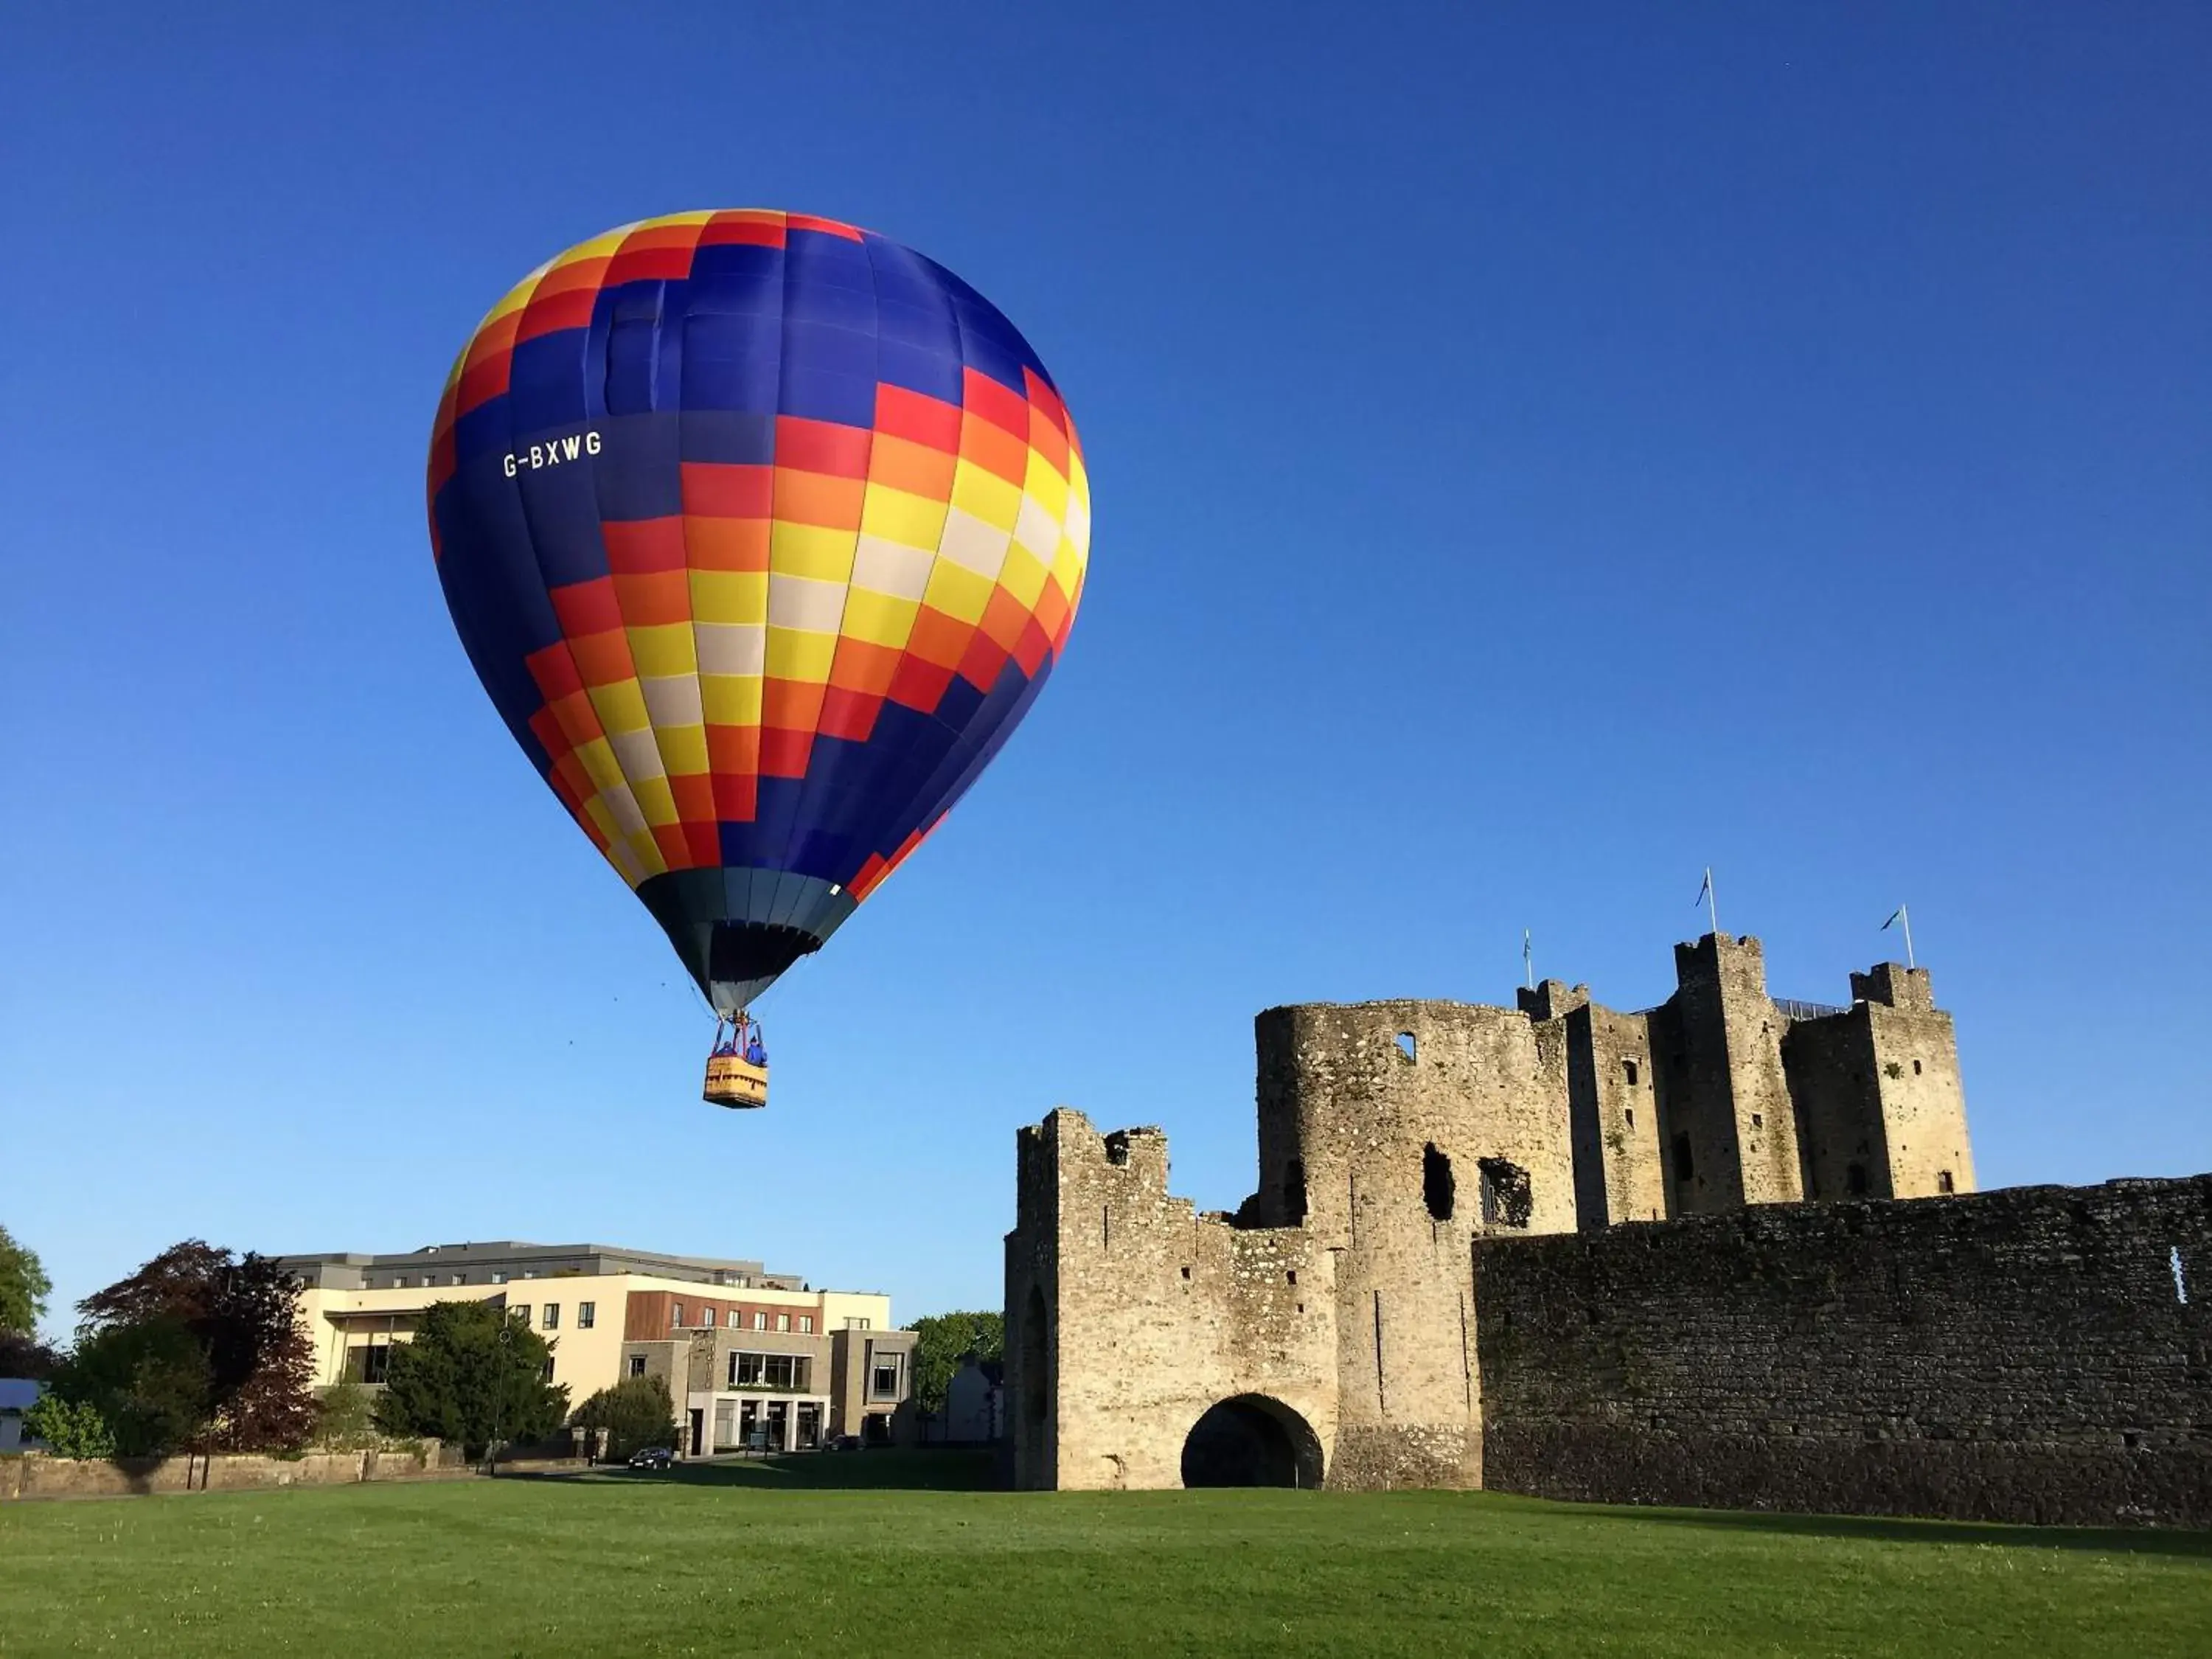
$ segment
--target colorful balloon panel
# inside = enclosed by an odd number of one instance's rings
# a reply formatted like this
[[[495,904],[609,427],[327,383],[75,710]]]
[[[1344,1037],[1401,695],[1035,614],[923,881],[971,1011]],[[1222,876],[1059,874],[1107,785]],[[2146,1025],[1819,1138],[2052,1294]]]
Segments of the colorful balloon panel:
[[[1006,741],[1058,660],[1082,593],[1091,532],[1087,477],[1073,424],[1037,354],[993,305],[943,267],[884,238],[825,219],[745,210],[676,215],[617,230],[573,248],[529,276],[491,311],[455,364],[436,415],[428,473],[431,536],[446,601],[471,660],[510,731],[580,825],[652,910],[719,1008],[734,1010],[830,933],[933,829]]]

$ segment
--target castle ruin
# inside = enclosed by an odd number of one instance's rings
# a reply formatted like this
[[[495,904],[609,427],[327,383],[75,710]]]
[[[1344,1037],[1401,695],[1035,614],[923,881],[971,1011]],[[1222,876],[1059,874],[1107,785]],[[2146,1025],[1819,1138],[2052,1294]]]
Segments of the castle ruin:
[[[1909,1326],[1914,1274],[1863,1241],[1918,1237],[1919,1212],[1960,1210],[1968,1241],[1990,1215],[2067,1273],[2105,1247],[2076,1238],[2088,1208],[2021,1219],[2018,1193],[1966,1199],[1976,1188],[1951,1018],[1936,1007],[1927,970],[1885,963],[1852,978],[1848,1007],[1771,999],[1757,939],[1713,934],[1675,948],[1678,989],[1657,1008],[1620,1013],[1556,981],[1521,992],[1516,1009],[1419,1000],[1275,1007],[1256,1018],[1259,1188],[1234,1214],[1205,1213],[1170,1194],[1166,1139],[1157,1127],[1101,1133],[1067,1108],[1018,1133],[1017,1225],[1006,1239],[1008,1388],[1015,1486],[1050,1490],[1224,1485],[1483,1486],[1613,1497],[1600,1468],[1564,1486],[1557,1473],[1601,1443],[1619,1467],[1664,1468],[1652,1492],[1678,1494],[1723,1431],[1792,1439],[1789,1453],[1819,1463],[1826,1437],[1878,1437],[1848,1401],[1785,1423],[1747,1397],[1723,1412],[1684,1379],[1746,1358],[1668,1346],[1728,1339],[1782,1352],[1824,1321],[1875,1320],[1852,1343],[1882,1350],[1881,1302]],[[2212,1429],[2212,1353],[2201,1306],[2172,1326],[2166,1246],[2146,1239],[2111,1267],[2179,1392],[2108,1409]],[[1924,1374],[1918,1404],[1884,1419],[1907,1441],[1926,1427],[1911,1411],[2003,1427],[2008,1419],[1951,1397],[1990,1368],[1978,1351]],[[1643,1320],[1635,1279],[1646,1258],[1698,1262],[1673,1328]],[[2156,1230],[2212,1247],[2212,1182],[2158,1198]],[[1492,1391],[1543,1412],[1542,1425],[1486,1416]],[[1866,1493],[1855,1506],[1951,1512],[1933,1498]],[[1654,1376],[1699,1401],[1679,1421],[1650,1390]],[[1793,1508],[1789,1492],[1743,1492],[1720,1482],[1699,1492]],[[2212,1438],[2198,1438],[2187,1480],[2212,1473]],[[1736,1445],[1729,1455],[1778,1469],[1787,1459]],[[1512,1464],[1486,1482],[1486,1439]],[[2078,1419],[2081,1402],[2057,1401],[2055,1421]],[[2065,1298],[2027,1298],[2024,1319]]]

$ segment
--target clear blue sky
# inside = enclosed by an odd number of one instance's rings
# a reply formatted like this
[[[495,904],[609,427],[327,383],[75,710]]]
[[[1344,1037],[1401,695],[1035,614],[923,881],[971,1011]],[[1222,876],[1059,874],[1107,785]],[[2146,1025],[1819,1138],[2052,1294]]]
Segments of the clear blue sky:
[[[1900,898],[1959,1030],[1980,1172],[1988,1185],[2212,1168],[2208,734],[2212,707],[2212,15],[2199,4],[1307,7],[375,8],[6,9],[0,443],[7,852],[0,883],[0,1218],[49,1262],[57,1310],[184,1235],[276,1253],[514,1237],[761,1256],[823,1283],[890,1290],[900,1315],[998,1302],[1016,1128],[1058,1103],[1170,1130],[1179,1192],[1230,1207],[1252,1183],[1250,1016],[1282,1000],[1420,995],[1510,1002],[1528,926],[1540,966],[1629,1008],[1663,997],[1703,865],[1716,866],[1723,924],[1764,936],[1774,992],[1839,1002]],[[617,222],[711,204],[778,206],[862,222],[931,253],[991,295],[1051,365],[1085,434],[1097,503],[1092,575],[1066,661],[1012,745],[936,838],[763,1006],[778,1069],[769,1113],[722,1115],[696,1098],[708,1029],[663,939],[514,751],[452,635],[425,541],[422,454],[446,367],[486,307],[541,258]]]

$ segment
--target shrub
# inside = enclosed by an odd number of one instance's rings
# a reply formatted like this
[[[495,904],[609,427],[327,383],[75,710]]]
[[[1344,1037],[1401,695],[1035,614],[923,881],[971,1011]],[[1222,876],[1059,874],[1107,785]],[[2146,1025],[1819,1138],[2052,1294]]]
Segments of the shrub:
[[[665,1380],[657,1376],[626,1379],[589,1397],[576,1411],[571,1421],[574,1427],[605,1430],[607,1437],[605,1455],[624,1460],[639,1449],[650,1446],[675,1446],[677,1433],[672,1401]]]
[[[117,1455],[116,1437],[97,1407],[88,1403],[70,1401],[50,1392],[37,1400],[24,1415],[24,1428],[58,1455],[76,1459],[106,1458]]]

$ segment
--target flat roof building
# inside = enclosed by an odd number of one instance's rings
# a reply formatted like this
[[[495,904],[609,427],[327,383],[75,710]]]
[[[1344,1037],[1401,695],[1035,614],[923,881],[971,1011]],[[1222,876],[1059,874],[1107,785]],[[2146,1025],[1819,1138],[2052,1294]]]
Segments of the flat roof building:
[[[676,1255],[593,1243],[552,1245],[499,1240],[426,1246],[410,1252],[299,1254],[276,1258],[303,1282],[300,1314],[313,1349],[319,1388],[347,1379],[380,1389],[394,1343],[411,1340],[423,1310],[434,1302],[461,1299],[491,1301],[539,1334],[553,1348],[553,1381],[568,1385],[572,1406],[626,1377],[654,1375],[667,1378],[689,1455],[741,1449],[808,1449],[840,1435],[887,1440],[896,1409],[910,1395],[913,1333],[892,1329],[890,1297],[879,1292],[817,1290],[799,1275],[769,1271],[762,1261]]]

